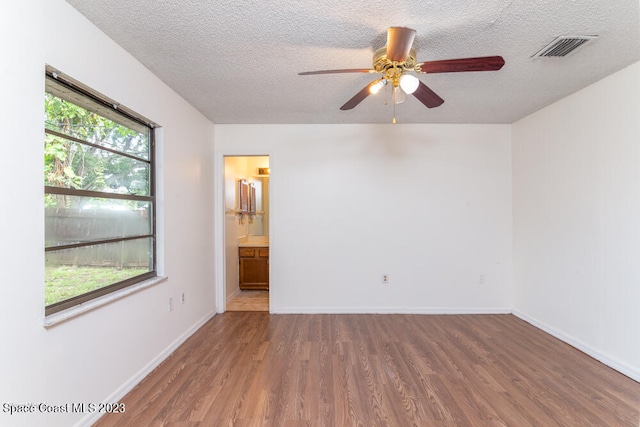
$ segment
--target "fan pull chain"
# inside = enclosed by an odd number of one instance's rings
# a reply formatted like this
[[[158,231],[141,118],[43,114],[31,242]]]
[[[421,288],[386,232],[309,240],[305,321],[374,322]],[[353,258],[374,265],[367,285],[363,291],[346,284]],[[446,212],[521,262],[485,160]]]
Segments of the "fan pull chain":
[[[396,91],[392,90],[392,97],[393,111],[393,115],[392,124],[396,125],[396,111],[395,113],[396,107]]]

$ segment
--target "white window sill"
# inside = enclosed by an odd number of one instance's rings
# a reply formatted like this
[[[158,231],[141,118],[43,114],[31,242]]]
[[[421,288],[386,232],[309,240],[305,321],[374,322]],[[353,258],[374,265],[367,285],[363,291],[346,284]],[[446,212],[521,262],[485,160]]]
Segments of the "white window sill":
[[[45,317],[42,325],[46,328],[51,327],[103,306],[137,292],[168,280],[168,277],[159,276],[141,282],[95,299]]]

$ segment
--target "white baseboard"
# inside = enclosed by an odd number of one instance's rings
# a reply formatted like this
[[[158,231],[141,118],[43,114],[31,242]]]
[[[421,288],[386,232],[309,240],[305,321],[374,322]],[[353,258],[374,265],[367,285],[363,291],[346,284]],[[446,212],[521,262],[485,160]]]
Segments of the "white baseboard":
[[[160,353],[132,377],[105,399],[104,402],[118,402],[153,370],[208,321],[215,316],[216,312],[210,312],[186,331]],[[77,427],[90,426],[96,422],[103,414],[99,413],[90,413],[85,416],[74,425]]]
[[[640,370],[609,356],[570,336],[555,329],[544,323],[517,310],[513,310],[513,315],[557,338],[599,361],[626,376],[640,383]]]
[[[441,308],[411,307],[314,307],[278,307],[273,314],[511,314],[511,309],[507,308]]]

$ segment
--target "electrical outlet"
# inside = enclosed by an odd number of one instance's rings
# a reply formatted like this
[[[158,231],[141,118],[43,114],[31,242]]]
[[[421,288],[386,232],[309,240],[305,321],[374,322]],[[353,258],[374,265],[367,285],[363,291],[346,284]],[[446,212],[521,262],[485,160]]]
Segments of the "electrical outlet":
[[[168,309],[169,307],[169,312],[172,312],[173,310],[172,298],[170,297],[169,296]]]
[[[181,294],[181,304],[184,304],[185,302],[185,294],[184,290]]]
[[[384,284],[389,284],[389,274],[383,273],[381,283]]]
[[[486,276],[485,274],[481,274],[479,275],[478,284],[484,284],[485,282]]]

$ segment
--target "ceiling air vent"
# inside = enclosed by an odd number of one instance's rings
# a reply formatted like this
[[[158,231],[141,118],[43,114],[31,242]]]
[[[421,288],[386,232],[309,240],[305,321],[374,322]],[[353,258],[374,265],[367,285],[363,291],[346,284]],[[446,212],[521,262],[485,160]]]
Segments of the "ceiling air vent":
[[[597,38],[599,36],[593,35],[588,36],[562,36],[558,37],[531,57],[533,58],[542,57],[562,57],[566,56],[589,41]]]

